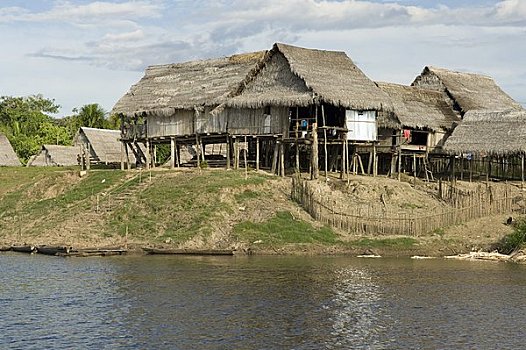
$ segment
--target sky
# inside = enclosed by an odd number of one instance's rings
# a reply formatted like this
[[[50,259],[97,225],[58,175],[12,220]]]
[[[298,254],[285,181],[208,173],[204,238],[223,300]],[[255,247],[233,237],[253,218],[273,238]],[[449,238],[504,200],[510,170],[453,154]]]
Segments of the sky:
[[[514,99],[526,106],[526,0],[438,0],[230,0],[104,0],[98,1],[76,0],[0,0],[0,96],[25,96],[39,94],[56,101],[61,107],[58,117],[72,114],[72,109],[90,103],[99,103],[107,111],[143,76],[145,67],[151,65],[227,56],[232,54],[270,49],[276,41],[304,47],[330,50],[345,51],[368,77],[374,80],[408,84],[428,65],[489,75]]]

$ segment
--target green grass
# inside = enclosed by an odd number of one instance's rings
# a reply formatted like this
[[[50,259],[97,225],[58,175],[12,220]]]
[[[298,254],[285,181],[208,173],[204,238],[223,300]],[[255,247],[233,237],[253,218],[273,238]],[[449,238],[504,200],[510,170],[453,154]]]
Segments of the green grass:
[[[140,237],[154,237],[161,242],[169,237],[171,241],[177,243],[186,241],[197,235],[208,236],[216,227],[211,226],[221,218],[221,213],[232,213],[234,209],[221,200],[221,190],[227,188],[239,188],[243,186],[261,184],[267,180],[267,176],[251,173],[246,180],[244,172],[206,170],[201,173],[175,173],[171,176],[157,176],[151,185],[123,207],[117,210],[109,224],[107,229],[120,235],[124,234],[127,225],[130,234]],[[252,197],[250,193],[242,196]]]
[[[258,198],[262,196],[262,194],[263,193],[250,190],[247,189],[240,193],[235,194],[234,196],[236,200],[238,203],[242,203],[249,200]]]
[[[261,240],[263,245],[272,245],[290,243],[310,243],[333,244],[339,242],[336,234],[328,227],[317,229],[308,223],[294,218],[290,212],[285,211],[281,211],[267,221],[260,223],[255,223],[247,221],[238,224],[234,226],[234,233],[238,240],[252,242]]]
[[[397,238],[377,238],[379,239],[371,238],[364,238],[357,240],[346,243],[352,247],[375,248],[394,248],[405,249],[413,247],[418,242],[416,239],[408,237],[401,237]]]

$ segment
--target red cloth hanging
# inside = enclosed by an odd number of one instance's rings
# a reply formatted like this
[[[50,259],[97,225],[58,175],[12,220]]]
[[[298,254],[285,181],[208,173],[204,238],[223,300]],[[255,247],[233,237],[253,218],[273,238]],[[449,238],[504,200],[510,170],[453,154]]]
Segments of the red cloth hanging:
[[[405,129],[403,131],[403,137],[407,140],[409,140],[411,136],[411,130]]]

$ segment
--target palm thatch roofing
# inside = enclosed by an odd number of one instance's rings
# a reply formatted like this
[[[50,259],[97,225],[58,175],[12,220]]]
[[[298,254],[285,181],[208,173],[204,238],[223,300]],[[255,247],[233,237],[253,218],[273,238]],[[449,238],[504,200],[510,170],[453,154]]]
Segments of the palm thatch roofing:
[[[19,159],[13,149],[11,144],[8,139],[4,134],[0,133],[0,166],[20,166],[21,164]]]
[[[173,64],[154,65],[147,68],[144,77],[127,92],[114,106],[112,113],[120,113],[131,116],[145,112],[149,114],[171,115],[175,109],[193,109],[197,106],[215,106],[224,102],[238,86],[251,70],[254,70],[264,57],[265,51],[235,55],[228,57]]]
[[[85,127],[81,127],[75,137],[74,143],[78,146],[83,145],[89,148],[94,161],[102,163],[120,163],[121,159],[121,141],[120,143],[121,132],[117,130],[101,129]]]
[[[505,155],[526,152],[526,111],[520,111],[511,110],[507,111],[471,111],[466,113],[461,124],[455,128],[452,134],[446,141],[444,147],[445,151],[452,154],[471,153],[477,154],[482,156],[487,155]]]
[[[415,87],[396,84],[391,83],[377,82],[377,85],[390,97],[394,110],[394,114],[399,121],[401,126],[418,129],[426,129],[434,131],[438,131],[451,130],[461,120],[448,104],[444,98],[443,94],[437,91],[427,90]]]
[[[79,147],[72,146],[50,145],[43,145],[39,154],[30,159],[27,166],[71,166],[78,165],[78,156],[80,153]]]
[[[443,92],[453,100],[456,108],[463,114],[471,110],[488,110],[493,111],[516,110],[521,110],[522,106],[514,100],[501,89],[491,77],[472,73],[458,72],[436,67],[426,66],[421,74],[415,79],[411,85],[426,88],[431,88]]]
[[[316,100],[344,108],[364,110],[390,110],[392,106],[387,95],[376,86],[354,63],[344,52],[319,50],[298,47],[280,43],[276,43],[267,54],[263,63],[258,69],[248,75],[233,98],[225,104],[230,107],[241,108],[260,108],[268,105],[287,106],[309,106]]]

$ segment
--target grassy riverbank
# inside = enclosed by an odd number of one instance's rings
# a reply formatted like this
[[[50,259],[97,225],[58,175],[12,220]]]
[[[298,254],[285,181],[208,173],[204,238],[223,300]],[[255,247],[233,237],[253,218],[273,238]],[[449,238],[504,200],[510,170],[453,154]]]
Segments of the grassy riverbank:
[[[384,255],[442,255],[489,247],[511,232],[511,228],[503,224],[505,217],[493,217],[438,231],[422,237],[377,237],[357,236],[320,225],[290,199],[290,179],[283,179],[260,172],[228,171],[207,169],[200,172],[194,170],[167,170],[122,172],[117,170],[94,170],[81,179],[76,169],[52,168],[0,168],[0,245],[27,244],[67,245],[76,247],[129,246],[160,246],[199,249],[234,249],[270,254],[330,254],[347,253],[360,254],[369,250]],[[428,192],[385,178],[372,179],[358,176],[352,180],[353,200],[361,200],[357,197],[361,190],[369,196],[376,191],[386,191],[387,195],[379,194],[377,199],[385,205],[397,206],[404,210],[426,210],[443,205]]]

